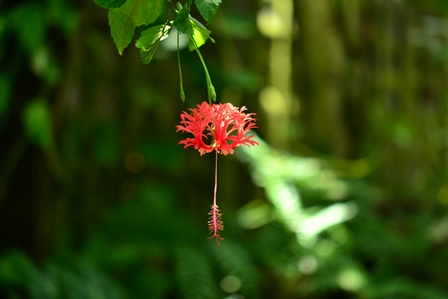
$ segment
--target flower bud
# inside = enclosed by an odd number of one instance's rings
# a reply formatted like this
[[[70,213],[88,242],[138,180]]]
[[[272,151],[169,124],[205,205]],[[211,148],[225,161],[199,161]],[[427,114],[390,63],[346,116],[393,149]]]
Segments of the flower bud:
[[[208,88],[208,92],[210,97],[213,101],[214,102],[216,102],[216,94],[215,89],[213,85],[210,85]]]
[[[180,92],[180,95],[182,102],[185,102],[185,94],[183,90]]]

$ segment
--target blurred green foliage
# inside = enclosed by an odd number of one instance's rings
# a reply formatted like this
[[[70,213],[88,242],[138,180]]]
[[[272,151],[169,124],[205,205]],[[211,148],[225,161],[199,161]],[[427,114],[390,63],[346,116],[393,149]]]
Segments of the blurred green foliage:
[[[118,55],[108,27],[107,12],[92,1],[37,0],[0,2],[0,297],[11,299],[27,298],[228,298],[290,298],[435,299],[448,297],[446,266],[448,262],[448,150],[447,133],[448,91],[446,85],[448,62],[447,1],[276,1],[265,2],[226,0],[209,25],[217,44],[207,43],[201,48],[220,102],[229,102],[257,113],[259,147],[237,149],[236,155],[219,158],[218,196],[225,226],[221,247],[207,237],[207,213],[212,202],[214,158],[176,145],[182,137],[174,132],[181,112],[207,98],[201,61],[185,44],[181,52],[185,89],[189,97],[185,104],[179,101],[177,56],[168,39],[160,44],[149,67],[141,63],[136,47]],[[282,3],[290,3],[294,22],[288,35],[282,35]],[[291,74],[287,74],[273,53],[288,53]],[[148,28],[137,27],[138,34]]]

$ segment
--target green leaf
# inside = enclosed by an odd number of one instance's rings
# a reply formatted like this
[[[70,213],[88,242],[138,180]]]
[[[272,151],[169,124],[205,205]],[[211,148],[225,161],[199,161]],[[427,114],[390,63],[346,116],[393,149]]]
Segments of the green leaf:
[[[141,33],[141,37],[136,41],[136,47],[140,49],[140,55],[142,60],[144,64],[149,64],[153,57],[156,51],[161,40],[165,39],[168,35],[170,31],[171,27],[167,25],[159,25],[150,28],[146,30]]]
[[[128,0],[94,0],[95,3],[107,9],[116,8],[118,8],[122,6]]]
[[[160,42],[160,40],[157,40],[154,44],[150,45],[148,49],[146,50],[140,49],[140,56],[144,64],[148,64],[151,62],[156,51]]]
[[[153,44],[158,40],[160,40],[167,36],[171,28],[169,25],[157,25],[159,26],[154,26],[149,28],[145,30],[141,33],[141,37],[136,41],[136,47],[140,49],[147,50],[148,47]]]
[[[189,35],[193,35],[193,29],[192,25],[190,21],[189,11],[187,6],[181,8],[175,19],[173,23],[173,27],[177,29],[180,32]]]
[[[191,25],[193,30],[193,34],[191,36],[190,34],[189,43],[189,50],[192,51],[195,49],[194,45],[191,39],[193,39],[195,43],[198,48],[202,46],[206,41],[206,40],[210,38],[210,39],[213,43],[215,41],[210,37],[211,31],[209,30],[202,24],[197,20],[190,16],[189,19]]]
[[[210,23],[217,11],[222,1],[220,0],[196,0],[195,3],[200,13],[205,20],[209,23]]]
[[[125,4],[119,8],[109,9],[109,24],[111,28],[111,33],[120,55],[122,55],[123,51],[130,43],[133,37],[135,28],[142,25],[147,25],[154,22],[158,18],[161,13],[165,0],[128,0]]]
[[[25,107],[23,113],[23,124],[27,135],[30,139],[36,143],[44,150],[48,150],[52,147],[54,142],[51,127],[51,117],[50,110],[47,104],[44,100],[40,99],[35,99],[28,103]]]

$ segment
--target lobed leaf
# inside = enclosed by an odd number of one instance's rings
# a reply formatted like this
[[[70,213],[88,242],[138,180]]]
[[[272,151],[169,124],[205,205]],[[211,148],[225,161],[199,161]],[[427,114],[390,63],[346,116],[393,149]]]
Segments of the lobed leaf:
[[[160,16],[165,0],[127,0],[125,4],[118,8],[110,9],[109,12],[109,24],[111,29],[111,33],[120,55],[122,55],[123,50],[129,45],[133,38],[135,27],[143,25],[147,25],[154,22]]]
[[[207,22],[208,23],[210,23],[217,11],[222,1],[223,0],[196,0],[195,3],[199,11],[202,16]]]
[[[103,7],[104,8],[109,9],[114,8],[118,8],[125,4],[127,0],[94,0],[95,3]]]
[[[173,27],[177,29],[180,32],[189,35],[193,35],[193,29],[192,25],[190,21],[189,11],[187,6],[180,8],[179,12],[174,20],[173,25]]]
[[[190,22],[193,30],[193,34],[191,36],[190,34],[189,43],[189,50],[192,51],[195,49],[193,42],[194,40],[194,42],[198,48],[200,47],[209,39],[213,42],[215,41],[210,37],[211,31],[209,30],[202,24],[197,20],[190,16],[189,19]]]
[[[160,40],[157,40],[154,44],[150,45],[147,50],[140,49],[140,56],[144,64],[148,64],[151,62],[156,51],[160,42]]]
[[[161,40],[167,37],[171,29],[171,27],[167,25],[160,25],[149,28],[141,33],[141,37],[136,41],[136,47],[140,49],[140,55],[142,60],[144,64],[149,64],[153,57],[156,51]]]

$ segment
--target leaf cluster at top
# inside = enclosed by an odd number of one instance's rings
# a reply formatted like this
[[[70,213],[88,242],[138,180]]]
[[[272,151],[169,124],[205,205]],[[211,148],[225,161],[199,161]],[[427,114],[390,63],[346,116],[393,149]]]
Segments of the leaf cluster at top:
[[[184,6],[178,5],[179,9],[175,11],[176,15],[174,20],[165,24],[171,23],[163,27],[157,26],[153,27],[143,32],[136,45],[141,51],[141,56],[144,63],[149,63],[160,41],[169,34],[170,30],[174,27],[180,32],[188,35],[190,42],[189,49],[194,51],[194,42],[198,48],[210,37],[210,31],[198,21],[190,16],[190,9],[193,2],[207,23],[211,22],[221,3],[221,0],[187,0]],[[142,25],[149,25],[157,20],[161,14],[164,6],[168,2],[165,0],[93,0],[99,5],[109,10],[108,18],[112,36],[120,55],[131,42],[134,35],[135,28]]]

